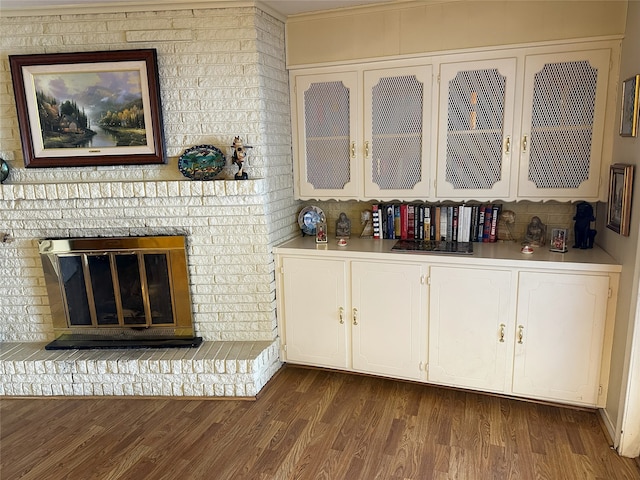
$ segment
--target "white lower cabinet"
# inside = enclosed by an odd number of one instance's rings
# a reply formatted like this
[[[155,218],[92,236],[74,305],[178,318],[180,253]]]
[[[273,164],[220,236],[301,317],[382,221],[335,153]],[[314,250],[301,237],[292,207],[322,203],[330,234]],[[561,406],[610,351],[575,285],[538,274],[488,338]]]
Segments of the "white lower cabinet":
[[[504,266],[477,265],[471,257],[467,263],[432,261],[425,259],[393,261],[394,255],[323,256],[317,251],[309,255],[278,255],[278,310],[283,360],[292,363],[340,369],[528,398],[588,406],[603,406],[605,402],[619,271],[599,268],[571,270],[565,266],[538,268],[516,263]]]
[[[524,272],[519,272],[518,288],[517,324],[513,378],[513,392],[519,395],[593,405],[597,402],[602,351],[609,287],[609,276]]]
[[[353,261],[351,265],[352,281],[352,353],[353,369],[357,371],[418,380],[423,376],[421,368],[425,360],[424,306],[424,279],[421,265]]]
[[[507,367],[512,348],[511,338],[514,330],[512,318],[512,272],[503,270],[443,267],[430,267],[429,317],[429,363],[428,380],[436,383],[499,392],[507,390]]]
[[[280,296],[284,307],[284,338],[286,338],[286,353],[287,361],[334,368],[347,368],[347,331],[348,319],[347,264],[341,260],[308,259],[284,257],[282,261],[282,270],[287,273],[282,275],[283,289]]]
[[[289,257],[283,257],[280,271],[282,290],[279,294],[284,311],[280,315],[284,325],[283,334],[284,354],[288,362],[343,369],[409,379],[420,380],[423,375],[423,367],[426,363],[424,319],[424,278],[421,265]]]

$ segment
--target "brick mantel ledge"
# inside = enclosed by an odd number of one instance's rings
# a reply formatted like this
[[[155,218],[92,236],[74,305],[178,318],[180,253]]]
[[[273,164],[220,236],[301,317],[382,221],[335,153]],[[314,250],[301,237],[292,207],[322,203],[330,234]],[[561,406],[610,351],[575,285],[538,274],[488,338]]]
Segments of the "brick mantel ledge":
[[[267,193],[267,182],[263,179],[251,179],[242,181],[228,180],[198,181],[186,180],[154,181],[130,181],[83,182],[71,183],[4,184],[0,185],[0,200],[10,201],[19,200],[51,200],[121,198],[151,198],[184,197],[232,196],[249,195],[261,195]]]

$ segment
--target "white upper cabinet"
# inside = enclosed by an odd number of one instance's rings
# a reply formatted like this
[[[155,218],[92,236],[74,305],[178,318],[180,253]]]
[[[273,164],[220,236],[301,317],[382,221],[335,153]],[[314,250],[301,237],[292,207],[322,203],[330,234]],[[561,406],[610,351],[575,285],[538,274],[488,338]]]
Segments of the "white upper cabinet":
[[[526,57],[522,128],[520,146],[520,172],[518,184],[518,198],[586,199],[597,199],[599,193],[605,117],[610,60],[610,49],[602,49],[556,54],[532,55]]]
[[[409,200],[427,197],[429,193],[429,155],[431,123],[431,111],[429,107],[431,98],[432,70],[430,66],[421,66],[364,71],[364,90],[365,94],[364,109],[364,197],[370,199],[405,199]]]
[[[353,71],[292,73],[293,105],[295,185],[296,197],[303,199],[331,199],[414,200],[429,197],[430,175],[432,71],[431,65],[410,66],[394,65],[394,68],[368,69],[363,66]]]
[[[440,198],[464,200],[471,199],[506,198],[510,196],[511,149],[515,99],[516,71],[516,58],[456,63],[445,63],[440,66],[440,105],[436,195]]]
[[[356,149],[358,126],[357,118],[358,104],[358,76],[356,72],[342,72],[317,75],[300,75],[295,78],[295,101],[297,108],[297,123],[298,132],[296,172],[296,185],[299,198],[356,198],[361,194],[360,177],[361,170],[356,161]]]
[[[614,131],[615,90],[609,91],[617,76],[619,41],[594,41],[469,50],[357,64],[305,68],[291,72],[295,183],[295,194],[299,199],[338,200],[455,201],[520,200],[598,201],[604,199]]]

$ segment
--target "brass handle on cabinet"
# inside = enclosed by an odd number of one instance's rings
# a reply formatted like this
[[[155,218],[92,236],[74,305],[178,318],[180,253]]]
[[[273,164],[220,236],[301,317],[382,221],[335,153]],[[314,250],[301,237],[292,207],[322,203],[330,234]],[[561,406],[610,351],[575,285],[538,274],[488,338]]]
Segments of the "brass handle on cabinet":
[[[519,325],[518,328],[518,344],[523,344],[523,333],[524,327],[521,325]]]
[[[358,312],[356,308],[353,308],[353,325],[358,325],[357,316],[358,316]]]
[[[505,154],[510,154],[510,136],[507,136],[505,139]]]
[[[365,158],[369,158],[370,151],[369,142],[370,141],[366,141],[365,144]]]
[[[525,153],[527,152],[528,142],[527,134],[523,136],[522,145],[522,152]]]
[[[350,150],[350,154],[351,158],[355,158],[356,154],[356,148],[355,141],[352,141],[351,143]]]
[[[344,324],[344,309],[343,307],[339,307],[339,322],[340,324]]]
[[[506,325],[504,324],[500,324],[499,338],[499,342],[504,342],[505,333],[505,329]]]

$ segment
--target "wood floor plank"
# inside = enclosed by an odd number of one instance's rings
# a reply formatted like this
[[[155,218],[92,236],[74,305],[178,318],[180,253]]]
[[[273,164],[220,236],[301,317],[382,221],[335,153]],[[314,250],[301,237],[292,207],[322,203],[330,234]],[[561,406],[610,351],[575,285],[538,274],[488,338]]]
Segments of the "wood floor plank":
[[[179,478],[194,480],[375,480],[450,480],[454,479],[527,480],[639,480],[640,472],[633,460],[620,457],[610,449],[596,412],[533,403],[425,385],[343,373],[287,366],[268,383],[255,402],[188,399],[68,398],[0,399],[0,479],[5,480],[76,480],[173,480]]]

